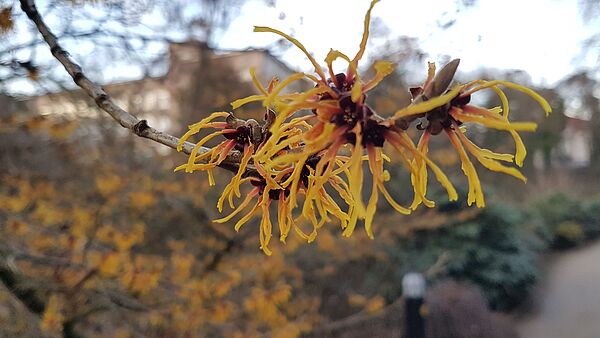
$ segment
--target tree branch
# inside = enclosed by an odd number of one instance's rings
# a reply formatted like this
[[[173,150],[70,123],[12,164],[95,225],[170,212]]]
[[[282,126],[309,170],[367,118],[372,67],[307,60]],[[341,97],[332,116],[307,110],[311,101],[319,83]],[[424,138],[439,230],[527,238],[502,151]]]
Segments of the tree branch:
[[[72,60],[68,52],[62,48],[56,37],[45,23],[37,9],[34,0],[20,0],[22,10],[35,25],[46,43],[50,48],[52,55],[62,64],[73,80],[84,92],[94,100],[99,108],[107,113],[123,127],[128,129],[133,133],[141,137],[146,138],[167,146],[176,150],[179,139],[171,135],[157,130],[149,126],[146,120],[140,120],[130,113],[119,107],[111,97],[105,92],[103,88],[92,81],[84,74],[80,66]],[[223,168],[236,172],[242,156],[239,152],[233,150],[220,165]],[[183,152],[189,155],[194,147],[194,143],[186,142],[183,145]],[[203,146],[199,153],[201,153],[211,150]]]
[[[13,272],[11,268],[2,262],[0,262],[0,280],[11,293],[31,312],[38,315],[42,315],[45,308],[45,302],[39,298],[34,289],[23,287],[19,285],[19,276]]]
[[[29,311],[39,316],[43,316],[47,304],[38,295],[35,289],[27,286],[23,286],[21,281],[22,277],[17,273],[13,271],[9,264],[5,262],[4,254],[0,252],[0,282],[5,285],[8,291],[14,295]],[[77,320],[68,320],[63,323],[63,338],[76,338],[83,337],[76,331],[75,326]]]
[[[350,333],[354,331],[356,334],[356,329],[363,327],[364,328],[367,323],[373,323],[374,321],[378,321],[394,323],[400,322],[404,311],[403,306],[404,298],[400,297],[390,304],[375,313],[369,313],[365,311],[362,311],[348,317],[314,328],[309,332],[305,333],[302,337],[307,338],[328,336],[332,337],[343,336],[342,333]]]
[[[8,291],[18,299],[30,312],[39,316],[43,316],[46,306],[45,300],[40,297],[36,289],[30,286],[25,285],[23,276],[15,269],[11,265],[10,260],[17,257],[8,254],[4,248],[0,247],[0,283],[4,285]],[[138,312],[144,312],[148,311],[148,307],[134,299],[122,294],[117,293],[112,290],[95,290],[95,293],[105,296],[108,301],[115,305],[128,310]],[[95,312],[107,310],[107,306],[97,306],[64,320],[63,325],[63,338],[75,338],[82,337],[75,328],[76,324]],[[97,270],[93,269],[77,283],[78,284],[69,291],[74,292],[80,289],[81,285],[94,275]],[[35,259],[35,255],[28,258],[34,258],[34,262],[40,263],[61,264],[69,264],[60,259],[51,259],[48,261],[42,261]],[[67,293],[67,297],[75,295]]]

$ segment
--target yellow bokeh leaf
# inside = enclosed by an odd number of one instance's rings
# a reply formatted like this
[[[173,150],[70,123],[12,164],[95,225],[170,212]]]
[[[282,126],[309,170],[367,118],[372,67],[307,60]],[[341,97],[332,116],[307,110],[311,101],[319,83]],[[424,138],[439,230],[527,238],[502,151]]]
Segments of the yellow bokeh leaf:
[[[120,177],[116,175],[107,175],[101,176],[96,178],[95,182],[98,190],[103,196],[107,196],[112,194],[116,192],[120,189],[122,185],[122,181]]]
[[[101,275],[107,277],[111,277],[117,275],[119,271],[122,264],[122,255],[116,252],[112,252],[105,255],[100,263],[99,268]]]
[[[190,254],[172,254],[171,257],[171,263],[173,271],[171,277],[172,281],[176,283],[182,282],[189,278],[191,271],[192,266],[195,261],[195,257]]]
[[[137,192],[131,192],[129,195],[129,204],[137,210],[143,210],[153,206],[157,201],[156,197],[150,192],[146,191],[139,191]]]
[[[369,300],[365,307],[365,310],[369,313],[375,313],[383,309],[385,305],[385,301],[383,297],[379,296],[375,296]]]
[[[360,307],[364,306],[367,302],[367,298],[365,296],[358,294],[351,294],[349,295],[348,296],[348,301],[349,305],[356,307]]]
[[[41,330],[44,332],[58,332],[62,331],[62,326],[64,319],[64,317],[62,313],[63,303],[61,299],[58,295],[54,294],[50,296],[50,297],[46,305],[40,326]]]

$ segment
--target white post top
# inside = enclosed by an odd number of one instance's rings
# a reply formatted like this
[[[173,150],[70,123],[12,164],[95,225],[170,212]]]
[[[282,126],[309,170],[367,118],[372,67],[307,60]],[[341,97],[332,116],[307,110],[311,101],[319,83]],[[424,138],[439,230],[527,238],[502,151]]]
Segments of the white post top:
[[[404,297],[409,298],[422,298],[425,293],[425,280],[421,273],[412,272],[404,275],[402,282],[403,291]]]

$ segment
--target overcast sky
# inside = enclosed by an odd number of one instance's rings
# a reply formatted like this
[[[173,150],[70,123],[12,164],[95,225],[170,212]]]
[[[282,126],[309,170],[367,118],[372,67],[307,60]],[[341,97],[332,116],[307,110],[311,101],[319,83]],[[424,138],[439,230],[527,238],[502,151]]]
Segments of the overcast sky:
[[[581,17],[577,0],[480,0],[472,7],[458,8],[455,1],[436,1],[430,0],[414,1],[382,0],[373,11],[373,16],[381,19],[389,29],[392,36],[405,35],[418,38],[421,48],[428,53],[430,61],[438,61],[443,54],[461,58],[461,69],[468,71],[484,66],[505,69],[521,69],[527,71],[538,84],[552,84],[577,68],[591,65],[595,61],[591,56],[585,60],[576,60],[580,54],[582,43],[595,31],[599,31],[600,20],[584,23]],[[278,0],[276,8],[268,8],[262,2],[251,0],[244,7],[220,42],[222,48],[264,47],[278,39],[271,33],[252,33],[253,25],[269,26],[293,33],[319,60],[323,60],[330,47],[352,55],[356,52],[361,35],[364,14],[369,4],[369,0]],[[291,49],[283,54],[284,61],[299,69],[309,71],[310,66],[298,49]],[[456,19],[454,24],[444,30],[439,26]],[[283,21],[281,12],[286,14]],[[374,59],[377,55],[367,55]]]
[[[419,1],[381,0],[373,10],[373,20],[380,20],[387,28],[390,39],[403,35],[416,38],[420,48],[428,54],[422,65],[409,73],[425,76],[427,61],[439,62],[444,56],[461,59],[461,70],[469,72],[482,67],[490,68],[523,70],[530,74],[535,84],[552,85],[578,68],[595,65],[600,51],[600,46],[595,46],[595,53],[590,53],[586,59],[580,58],[584,41],[594,33],[600,33],[600,19],[583,22],[578,0],[479,0],[471,7],[456,5],[462,0],[423,0]],[[263,0],[248,0],[236,15],[228,30],[216,38],[218,47],[229,49],[259,48],[272,45],[280,37],[269,33],[253,33],[253,26],[268,26],[279,29],[296,37],[313,53],[318,61],[322,61],[330,48],[337,49],[349,55],[355,54],[362,34],[364,16],[371,0],[276,0],[276,7],[268,7]],[[123,59],[104,60],[98,57],[98,65],[102,72],[94,72],[93,64],[86,64],[86,69],[93,78],[103,83],[125,81],[142,77],[142,68]],[[280,56],[292,69],[310,72],[312,67],[301,52],[295,48],[289,48]],[[146,26],[169,24],[158,6],[152,9],[152,0],[148,0],[149,11],[144,14],[142,24],[135,33],[143,33]],[[0,38],[0,43],[18,44],[28,41],[31,37],[25,20],[20,20],[18,30]],[[75,57],[91,53],[95,44],[89,42],[62,41]],[[37,84],[27,79],[19,79],[10,83],[11,90],[25,94],[35,92]],[[376,50],[387,37],[372,37],[368,50]],[[62,16],[47,17],[48,24],[57,32]],[[37,48],[39,57],[52,58],[46,46],[41,45]],[[178,40],[186,40],[185,33],[176,30],[168,33]],[[158,44],[146,51],[158,54],[167,47],[163,44]],[[190,4],[185,13],[192,17],[198,6],[194,6],[194,0],[188,0]],[[101,6],[96,11],[92,2],[87,9],[102,18]],[[30,51],[24,50],[15,57],[25,59]],[[43,9],[49,0],[40,0],[38,5]],[[377,55],[367,52],[367,57],[373,60],[378,59]],[[67,76],[59,66],[55,72]],[[446,30],[439,27],[453,22]],[[79,26],[85,26],[86,22],[78,22]],[[144,1],[140,0],[114,0],[119,1]]]

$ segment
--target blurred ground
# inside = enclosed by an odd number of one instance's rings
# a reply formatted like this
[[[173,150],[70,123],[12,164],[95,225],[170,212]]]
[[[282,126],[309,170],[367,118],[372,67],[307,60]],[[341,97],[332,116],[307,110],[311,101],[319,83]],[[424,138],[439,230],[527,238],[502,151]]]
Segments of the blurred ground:
[[[538,300],[539,304],[538,310],[531,317],[527,317],[518,323],[517,328],[522,338],[562,338],[566,337],[575,338],[588,338],[600,336],[600,294],[599,290],[600,282],[600,269],[595,268],[600,260],[600,242],[596,242],[588,246],[570,251],[557,257],[548,270],[548,274],[545,285],[541,286]]]

